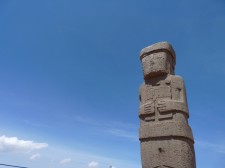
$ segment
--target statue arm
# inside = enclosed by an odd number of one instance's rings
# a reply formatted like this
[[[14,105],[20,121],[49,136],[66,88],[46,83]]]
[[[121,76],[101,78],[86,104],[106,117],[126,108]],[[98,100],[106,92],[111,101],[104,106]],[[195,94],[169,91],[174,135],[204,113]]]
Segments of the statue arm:
[[[181,77],[177,77],[173,80],[176,82],[174,82],[175,84],[171,86],[173,87],[172,94],[172,100],[160,100],[157,105],[158,105],[158,110],[162,113],[172,111],[177,111],[185,113],[187,116],[188,117],[189,117],[188,106],[187,104],[186,91],[183,79]]]
[[[188,114],[188,111],[187,104],[181,101],[173,100],[162,100],[158,102],[158,106],[157,107],[159,111],[163,113],[163,112],[176,111],[180,111]]]
[[[139,114],[139,116],[152,115],[155,113],[154,104],[154,102],[152,101],[150,101],[144,104],[140,105]]]
[[[139,90],[139,99],[140,103],[139,112],[139,117],[152,115],[156,112],[155,111],[154,106],[155,108],[154,103],[152,100],[148,100],[146,103],[144,99],[143,101],[142,95],[143,93],[141,92],[145,92],[145,90],[143,91],[144,84],[142,84]]]

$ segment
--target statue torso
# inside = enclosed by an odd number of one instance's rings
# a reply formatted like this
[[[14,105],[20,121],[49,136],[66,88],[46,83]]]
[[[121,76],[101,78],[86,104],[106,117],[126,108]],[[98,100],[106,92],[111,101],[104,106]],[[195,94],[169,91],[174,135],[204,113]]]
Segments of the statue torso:
[[[171,86],[172,81],[171,80],[171,76],[170,76],[164,80],[158,81],[160,82],[155,81],[151,81],[142,85],[140,92],[141,106],[143,108],[144,112],[146,115],[145,120],[148,121],[156,121],[161,120],[172,119],[172,113],[163,114],[163,115],[158,112],[157,106],[158,102],[162,100],[172,100],[172,92],[173,88]]]

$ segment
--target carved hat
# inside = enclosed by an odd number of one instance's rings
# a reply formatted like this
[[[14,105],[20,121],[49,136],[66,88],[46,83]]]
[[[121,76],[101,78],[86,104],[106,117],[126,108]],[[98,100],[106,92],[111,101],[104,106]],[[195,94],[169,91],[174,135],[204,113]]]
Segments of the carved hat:
[[[175,52],[172,47],[168,42],[160,42],[156,43],[147,47],[143,48],[140,53],[140,58],[141,60],[146,56],[152,53],[155,53],[163,51],[169,53],[172,57],[174,60],[175,65],[176,63],[176,56]]]

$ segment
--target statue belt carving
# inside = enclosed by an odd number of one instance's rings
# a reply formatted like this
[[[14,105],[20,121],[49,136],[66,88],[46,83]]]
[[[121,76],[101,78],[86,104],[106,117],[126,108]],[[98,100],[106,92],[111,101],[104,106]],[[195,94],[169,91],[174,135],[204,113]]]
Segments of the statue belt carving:
[[[186,124],[179,122],[169,121],[165,121],[163,122],[152,123],[150,124],[141,126],[139,132],[139,139],[142,140],[147,139],[151,139],[163,137],[181,137],[186,138],[190,140],[194,143],[192,131],[188,124]]]

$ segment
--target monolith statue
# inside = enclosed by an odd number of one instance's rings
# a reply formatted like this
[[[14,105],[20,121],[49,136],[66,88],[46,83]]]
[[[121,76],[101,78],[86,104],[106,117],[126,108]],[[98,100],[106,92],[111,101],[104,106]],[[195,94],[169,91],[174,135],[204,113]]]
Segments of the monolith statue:
[[[141,146],[141,152],[142,168],[196,168],[194,148],[194,141],[191,128],[188,123],[189,114],[186,96],[186,91],[183,79],[181,77],[174,74],[174,70],[176,62],[176,55],[171,45],[166,42],[160,42],[142,49],[140,55],[140,59],[142,63],[144,81],[140,88],[140,93],[139,97],[140,101],[140,108],[139,113],[140,123],[139,138]]]

